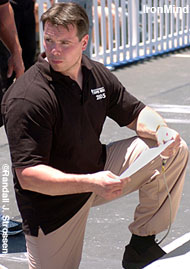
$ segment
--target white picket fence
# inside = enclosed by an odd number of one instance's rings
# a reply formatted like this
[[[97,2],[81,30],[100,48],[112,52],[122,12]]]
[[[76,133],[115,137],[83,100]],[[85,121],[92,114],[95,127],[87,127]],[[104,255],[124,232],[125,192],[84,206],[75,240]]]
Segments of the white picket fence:
[[[93,0],[93,25],[91,51],[91,58],[101,62],[105,65],[112,68],[112,67],[124,64],[178,49],[185,47],[190,45],[190,0],[105,0]],[[39,16],[41,16],[44,7],[43,2],[47,2],[49,7],[51,2],[38,0],[42,8],[39,9]],[[40,29],[40,35],[42,38],[42,29]],[[41,50],[43,48],[41,44]]]
[[[44,51],[43,40],[43,27],[41,22],[40,21],[41,16],[47,9],[51,7],[51,3],[50,0],[38,0],[36,1],[38,5],[38,9],[39,25],[39,41],[40,51],[42,52]]]

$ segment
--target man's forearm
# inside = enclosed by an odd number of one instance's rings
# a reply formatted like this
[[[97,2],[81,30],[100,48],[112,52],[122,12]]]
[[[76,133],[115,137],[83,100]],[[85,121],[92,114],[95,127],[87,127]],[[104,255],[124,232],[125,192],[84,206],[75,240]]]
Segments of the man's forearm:
[[[41,164],[32,167],[24,168],[16,168],[16,173],[20,184],[23,189],[32,191],[37,192],[48,195],[63,195],[81,193],[89,192],[93,192],[107,200],[111,200],[116,198],[122,195],[123,189],[125,185],[130,179],[127,178],[124,180],[119,179],[116,175],[109,171],[102,171],[90,174],[70,174],[61,172],[61,171],[46,165]]]
[[[11,6],[8,2],[7,4],[2,5],[0,9],[0,18],[1,16],[0,25],[0,38],[6,46],[11,53],[11,54],[18,53],[22,54],[21,53],[22,50],[18,39],[17,31],[14,19],[14,14]]]
[[[25,189],[45,194],[50,195],[62,195],[78,193],[88,192],[92,191],[88,184],[88,175],[81,175],[69,174],[61,172],[61,171],[46,165],[36,165],[36,166],[25,168],[16,168],[16,173],[22,188]]]

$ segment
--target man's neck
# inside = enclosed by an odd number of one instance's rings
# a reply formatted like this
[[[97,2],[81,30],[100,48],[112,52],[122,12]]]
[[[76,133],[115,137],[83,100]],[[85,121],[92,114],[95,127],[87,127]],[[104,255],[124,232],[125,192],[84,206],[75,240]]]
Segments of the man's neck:
[[[78,69],[76,65],[76,67],[75,72],[70,73],[69,71],[67,72],[62,73],[63,75],[68,76],[73,80],[76,81],[81,89],[82,90],[83,77],[82,70],[81,64]],[[48,62],[49,62],[47,57],[43,58]]]

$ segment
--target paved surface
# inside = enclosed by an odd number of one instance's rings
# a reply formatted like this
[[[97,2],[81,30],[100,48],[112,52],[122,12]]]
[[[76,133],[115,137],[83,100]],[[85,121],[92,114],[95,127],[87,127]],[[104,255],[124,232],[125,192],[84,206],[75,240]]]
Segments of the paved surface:
[[[146,269],[160,269],[158,268],[165,269],[170,269],[168,268],[177,269],[182,268],[189,269],[190,267],[190,233],[188,233],[177,239],[168,245],[163,248],[168,254],[164,256],[159,260],[158,260],[146,267]]]
[[[172,54],[170,54],[144,61],[115,70],[114,74],[118,77],[128,90],[140,99],[160,112],[166,119],[171,127],[177,129],[190,147],[190,141],[189,137],[190,129],[190,78],[189,74],[190,66],[190,50],[186,49]],[[132,220],[135,207],[138,203],[138,193],[134,193],[128,196],[100,207],[93,208],[90,213],[88,220],[85,238],[83,255],[81,263],[80,269],[116,269],[121,268],[121,261],[125,245],[129,243],[130,237],[128,226]],[[188,164],[186,180],[179,211],[175,221],[168,236],[161,246],[173,244],[176,240],[184,235],[185,241],[182,246],[177,248],[174,244],[174,250],[171,252],[172,258],[165,258],[161,260],[163,266],[159,267],[154,264],[152,268],[170,268],[166,263],[167,260],[177,259],[182,258],[184,263],[180,263],[180,267],[185,269],[189,268],[190,261],[189,252],[190,246],[188,236],[190,229],[189,223],[190,215],[189,197],[190,187],[189,173],[190,169]],[[0,264],[10,269],[26,269],[27,265],[25,253],[25,243],[23,235],[9,237],[9,255],[0,255]],[[124,138],[135,134],[125,128],[120,128],[112,121],[108,119],[106,122],[101,139],[105,143]],[[10,164],[7,142],[3,127],[0,130],[0,168],[4,164]],[[16,205],[14,196],[11,175],[9,178],[9,209],[8,213],[10,217],[15,217],[19,220],[19,214]],[[158,240],[163,237],[164,233],[158,236]],[[174,252],[176,247],[179,253]]]

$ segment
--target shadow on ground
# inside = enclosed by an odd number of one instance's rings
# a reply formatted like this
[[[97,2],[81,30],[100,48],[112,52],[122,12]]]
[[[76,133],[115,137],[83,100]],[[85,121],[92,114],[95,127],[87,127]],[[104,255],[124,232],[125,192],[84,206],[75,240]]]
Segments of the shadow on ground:
[[[20,233],[20,234],[12,236],[9,236],[8,239],[8,253],[12,253],[25,252],[26,250],[25,238],[23,233]],[[0,253],[2,253],[2,244],[0,244]],[[2,240],[2,235],[0,238],[1,242]]]

